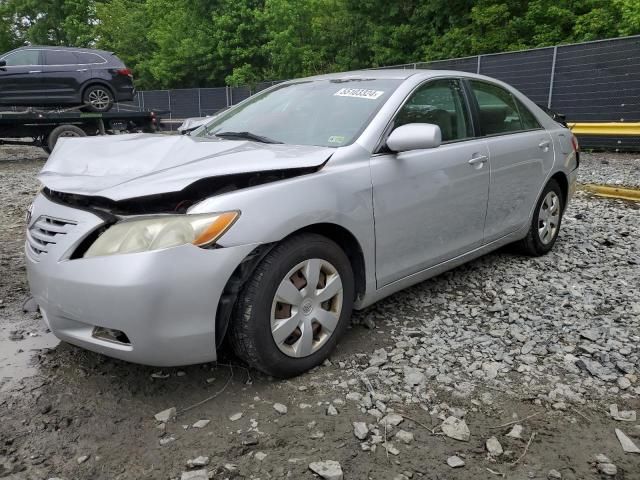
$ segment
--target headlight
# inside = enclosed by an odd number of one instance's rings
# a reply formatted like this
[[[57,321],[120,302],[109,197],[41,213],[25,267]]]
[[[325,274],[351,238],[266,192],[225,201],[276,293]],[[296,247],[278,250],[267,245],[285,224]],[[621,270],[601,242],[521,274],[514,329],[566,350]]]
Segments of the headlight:
[[[85,258],[118,254],[142,252],[167,248],[191,243],[197,246],[205,246],[214,242],[226,232],[239,216],[239,212],[233,211],[217,214],[194,214],[158,216],[119,222],[108,228],[91,246],[84,255]]]

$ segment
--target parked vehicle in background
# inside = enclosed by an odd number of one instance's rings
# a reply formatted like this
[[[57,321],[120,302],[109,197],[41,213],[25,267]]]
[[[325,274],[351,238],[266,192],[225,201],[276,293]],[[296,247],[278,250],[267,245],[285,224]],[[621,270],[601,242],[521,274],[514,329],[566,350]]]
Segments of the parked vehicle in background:
[[[17,48],[0,56],[0,105],[15,106],[33,106],[52,107],[86,105],[86,109],[95,112],[107,112],[115,102],[132,100],[135,92],[132,73],[118,57],[110,52],[99,50],[75,48],[35,46]]]
[[[349,324],[353,307],[360,310],[388,295],[512,242],[528,255],[543,255],[551,250],[559,234],[563,213],[575,189],[578,163],[575,137],[510,85],[487,77],[455,71],[376,70],[334,74],[285,82],[256,94],[187,135],[121,135],[110,137],[61,139],[38,177],[44,186],[33,203],[27,228],[26,263],[31,291],[53,333],[63,340],[120,359],[160,366],[215,361],[218,347],[227,339],[239,357],[268,374],[288,378],[324,362]]]

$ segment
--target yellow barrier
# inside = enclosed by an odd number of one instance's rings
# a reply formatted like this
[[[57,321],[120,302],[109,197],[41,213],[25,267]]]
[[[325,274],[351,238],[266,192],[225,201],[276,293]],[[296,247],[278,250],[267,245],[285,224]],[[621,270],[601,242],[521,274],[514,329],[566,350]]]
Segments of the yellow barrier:
[[[640,201],[640,189],[631,188],[615,187],[606,185],[588,184],[583,184],[578,186],[578,188],[584,191],[590,192],[598,196],[610,198],[629,200],[636,201]]]
[[[608,123],[568,123],[568,125],[574,134],[581,135],[623,136],[640,136],[640,123],[622,123],[610,122]]]

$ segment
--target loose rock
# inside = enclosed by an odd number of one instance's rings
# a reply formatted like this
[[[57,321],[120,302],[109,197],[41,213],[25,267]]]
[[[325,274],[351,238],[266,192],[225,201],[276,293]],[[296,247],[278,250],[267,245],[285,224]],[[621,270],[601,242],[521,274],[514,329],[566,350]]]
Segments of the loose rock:
[[[343,472],[340,463],[336,461],[330,460],[325,461],[313,462],[309,464],[309,469],[313,472],[320,476],[323,480],[343,480]]]
[[[175,418],[176,414],[176,410],[175,406],[170,408],[162,411],[156,414],[155,414],[154,418],[159,422],[161,422],[165,423]]]
[[[503,454],[503,449],[500,443],[497,439],[496,437],[490,437],[486,442],[486,448],[490,456],[496,457],[499,456]]]
[[[284,405],[280,403],[274,403],[273,407],[275,411],[282,415],[287,414],[288,410],[287,406]]]
[[[457,456],[450,456],[447,460],[447,464],[452,468],[459,468],[465,466],[465,464],[464,460]]]
[[[457,418],[453,416],[450,416],[442,423],[441,428],[444,434],[449,437],[461,441],[469,441],[470,437],[470,432],[468,427],[465,421]]]

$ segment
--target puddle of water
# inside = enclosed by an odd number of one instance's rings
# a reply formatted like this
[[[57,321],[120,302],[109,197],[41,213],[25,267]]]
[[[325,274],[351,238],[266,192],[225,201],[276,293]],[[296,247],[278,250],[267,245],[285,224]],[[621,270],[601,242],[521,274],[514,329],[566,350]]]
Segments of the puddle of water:
[[[13,341],[6,338],[0,338],[0,391],[6,391],[17,385],[23,379],[35,375],[38,371],[38,367],[33,358],[35,354],[43,349],[55,348],[60,342],[53,334],[44,332],[34,336],[25,333],[25,337],[23,340]]]

